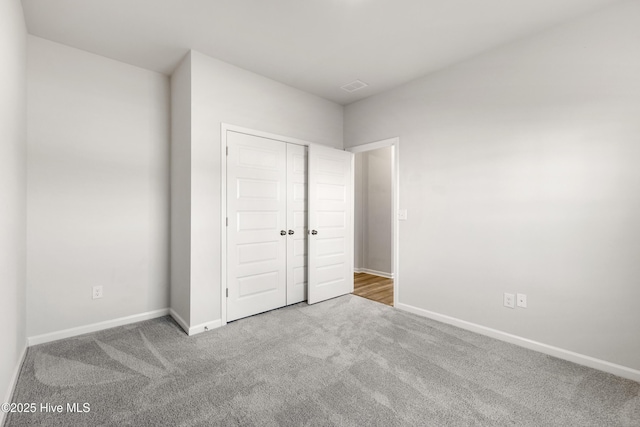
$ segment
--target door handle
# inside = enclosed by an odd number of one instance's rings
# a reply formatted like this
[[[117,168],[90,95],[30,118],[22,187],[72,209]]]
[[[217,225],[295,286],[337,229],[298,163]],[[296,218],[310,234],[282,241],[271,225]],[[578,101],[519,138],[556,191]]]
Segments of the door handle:
[[[286,231],[285,230],[281,230],[280,233],[280,235],[284,236],[285,234],[286,236]]]
[[[318,233],[317,230],[312,230],[311,229],[310,234],[315,235],[319,234]]]
[[[293,235],[294,234],[294,230],[289,230],[288,233],[289,235]]]

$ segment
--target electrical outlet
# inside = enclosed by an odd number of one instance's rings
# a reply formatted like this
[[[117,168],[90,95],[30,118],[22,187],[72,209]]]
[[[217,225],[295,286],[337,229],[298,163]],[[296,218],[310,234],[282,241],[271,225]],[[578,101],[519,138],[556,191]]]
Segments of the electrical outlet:
[[[103,297],[103,287],[101,286],[94,286],[92,292],[92,298],[94,299],[98,299]]]
[[[515,308],[515,295],[511,293],[504,293],[504,298],[503,303],[505,307],[514,308]]]
[[[517,306],[522,308],[526,308],[527,306],[527,298],[526,294],[517,293]]]

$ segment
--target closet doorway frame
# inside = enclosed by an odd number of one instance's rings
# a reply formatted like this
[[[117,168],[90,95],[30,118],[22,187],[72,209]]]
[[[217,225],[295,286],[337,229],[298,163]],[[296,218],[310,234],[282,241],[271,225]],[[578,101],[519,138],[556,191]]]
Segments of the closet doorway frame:
[[[243,127],[226,123],[221,123],[220,165],[221,199],[220,223],[221,235],[220,247],[221,255],[221,274],[220,278],[221,288],[220,300],[221,312],[221,326],[227,325],[227,299],[226,294],[228,285],[227,280],[227,227],[226,223],[227,213],[227,132],[231,131],[293,144],[309,147],[312,143],[308,141]]]
[[[345,150],[355,154],[388,147],[392,147],[392,169],[391,173],[392,177],[392,239],[393,293],[393,307],[397,306],[400,293],[399,256],[399,220],[398,216],[399,208],[399,153],[400,137],[395,137],[345,148]],[[354,254],[355,252],[355,241],[354,243]]]

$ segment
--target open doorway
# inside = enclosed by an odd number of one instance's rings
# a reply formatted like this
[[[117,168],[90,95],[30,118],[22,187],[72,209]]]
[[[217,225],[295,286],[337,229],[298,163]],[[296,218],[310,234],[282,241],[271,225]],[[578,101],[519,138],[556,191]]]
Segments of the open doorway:
[[[396,230],[397,196],[397,171],[396,164],[398,139],[393,139],[354,147],[348,150],[355,153],[355,206],[354,275],[354,294],[375,301],[392,306],[396,300],[397,288]]]

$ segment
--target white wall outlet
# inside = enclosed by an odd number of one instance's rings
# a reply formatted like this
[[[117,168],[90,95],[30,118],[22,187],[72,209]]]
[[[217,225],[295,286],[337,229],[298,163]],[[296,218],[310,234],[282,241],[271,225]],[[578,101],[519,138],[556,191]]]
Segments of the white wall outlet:
[[[504,299],[503,303],[505,307],[514,308],[515,308],[515,295],[511,293],[504,293]]]
[[[102,298],[103,296],[103,287],[101,286],[94,286],[92,292],[92,298],[95,299]]]
[[[527,298],[526,294],[524,294],[518,293],[516,297],[517,301],[517,306],[519,307],[526,308],[527,306]]]
[[[398,210],[398,220],[407,220],[407,210],[405,209],[400,209],[402,210]]]

